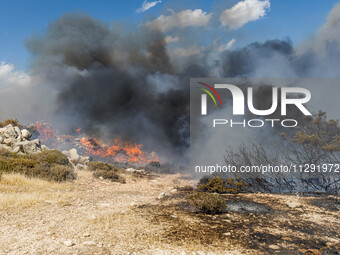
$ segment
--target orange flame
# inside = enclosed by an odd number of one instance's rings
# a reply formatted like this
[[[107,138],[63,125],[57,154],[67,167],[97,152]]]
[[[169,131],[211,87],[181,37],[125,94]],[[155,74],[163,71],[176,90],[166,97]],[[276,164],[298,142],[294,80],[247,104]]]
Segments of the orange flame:
[[[88,156],[91,156],[101,158],[105,160],[112,159],[113,161],[126,163],[125,162],[142,164],[146,164],[152,161],[158,161],[159,159],[156,153],[154,152],[149,153],[142,151],[143,144],[134,144],[131,142],[124,142],[119,139],[114,139],[112,144],[108,145],[100,142],[97,138],[87,137],[83,137],[82,132],[82,128],[75,129],[78,134],[78,137],[67,135],[56,135],[49,124],[46,122],[37,122],[35,126],[39,134],[37,138],[50,146],[55,147],[61,147],[61,148],[69,142],[72,146],[77,147],[81,147],[83,152]]]
[[[120,162],[125,162],[143,164],[148,163],[152,161],[159,161],[158,157],[155,152],[149,153],[143,152],[141,149],[143,145],[141,144],[133,144],[130,142],[123,142],[117,138],[113,140],[113,145],[101,144],[96,138],[92,138],[82,137],[80,141],[89,156],[97,156],[103,158],[108,158],[112,157],[113,160]]]
[[[39,134],[38,139],[42,141],[43,142],[45,142],[49,140],[54,140],[56,138],[54,134],[54,132],[48,123],[44,122],[37,122],[36,124],[36,128]]]

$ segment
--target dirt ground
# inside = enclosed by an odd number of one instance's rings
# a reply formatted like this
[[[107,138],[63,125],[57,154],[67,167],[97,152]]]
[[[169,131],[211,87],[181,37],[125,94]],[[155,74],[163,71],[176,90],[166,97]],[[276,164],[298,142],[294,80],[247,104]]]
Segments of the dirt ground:
[[[340,254],[340,223],[339,202],[336,197],[307,197],[271,194],[251,194],[225,195],[228,207],[227,213],[211,216],[198,212],[186,202],[190,192],[174,190],[176,186],[194,185],[195,181],[189,180],[180,174],[166,175],[156,175],[151,178],[127,177],[127,184],[122,184],[93,178],[91,172],[79,171],[77,180],[72,183],[51,185],[47,182],[42,182],[36,187],[26,177],[4,175],[0,183],[0,254],[153,254],[157,255],[166,254],[332,254]],[[166,192],[165,196],[159,197],[161,192]]]

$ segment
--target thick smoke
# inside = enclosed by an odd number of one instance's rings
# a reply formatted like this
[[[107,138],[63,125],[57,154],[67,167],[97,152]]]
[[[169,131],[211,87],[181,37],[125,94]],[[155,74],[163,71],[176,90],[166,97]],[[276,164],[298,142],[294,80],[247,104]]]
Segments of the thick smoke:
[[[85,14],[67,14],[49,25],[45,34],[41,36],[34,36],[27,41],[27,46],[33,57],[31,68],[32,76],[39,77],[37,82],[45,94],[38,93],[39,97],[43,96],[50,103],[40,106],[50,113],[48,121],[61,130],[70,132],[80,127],[89,135],[94,135],[103,139],[111,139],[117,137],[139,143],[143,143],[147,149],[155,150],[169,159],[185,155],[189,144],[189,78],[195,77],[296,77],[337,76],[340,65],[339,50],[339,34],[331,31],[339,31],[340,5],[336,5],[325,24],[316,35],[315,39],[295,50],[290,40],[271,40],[263,43],[257,42],[233,51],[227,50],[217,55],[213,48],[205,47],[199,54],[181,59],[170,55],[163,34],[142,26],[124,33]],[[268,91],[261,88],[256,94],[259,102]]]

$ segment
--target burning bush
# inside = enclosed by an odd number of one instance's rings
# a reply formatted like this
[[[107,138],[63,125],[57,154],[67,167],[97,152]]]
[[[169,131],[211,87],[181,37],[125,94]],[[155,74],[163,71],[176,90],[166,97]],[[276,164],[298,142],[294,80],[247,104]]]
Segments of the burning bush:
[[[227,207],[226,202],[223,197],[217,194],[208,193],[202,192],[196,192],[190,197],[189,202],[190,204],[204,213],[211,214],[215,214],[222,213]]]

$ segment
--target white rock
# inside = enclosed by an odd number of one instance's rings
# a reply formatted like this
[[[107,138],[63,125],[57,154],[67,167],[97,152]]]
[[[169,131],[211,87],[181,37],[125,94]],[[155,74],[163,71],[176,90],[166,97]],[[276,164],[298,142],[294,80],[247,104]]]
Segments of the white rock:
[[[141,172],[139,173],[144,172],[146,171],[143,169],[136,169],[132,168],[128,168],[125,170],[132,173],[135,172]]]
[[[176,193],[177,191],[177,189],[173,189],[169,192],[172,193]]]
[[[42,151],[49,150],[49,148],[45,145],[41,145],[41,149]]]
[[[68,247],[74,246],[75,244],[73,240],[66,240],[68,241],[64,241],[64,245]]]
[[[20,150],[20,146],[15,146],[12,151],[14,153],[18,153]]]
[[[69,161],[73,163],[76,167],[77,164],[86,165],[88,162],[89,164],[89,157],[85,156],[80,156],[75,148],[73,148],[68,151],[63,151],[62,153],[66,155],[69,159]]]
[[[268,247],[271,249],[276,249],[274,250],[280,249],[280,246],[276,245],[269,245]]]
[[[29,140],[30,139],[32,135],[31,132],[26,129],[22,129],[24,130],[21,130],[21,134],[24,139]]]
[[[93,241],[84,241],[83,244],[86,245],[93,246],[97,244]]]
[[[160,199],[166,196],[168,194],[165,192],[163,192],[159,194],[158,199]]]

